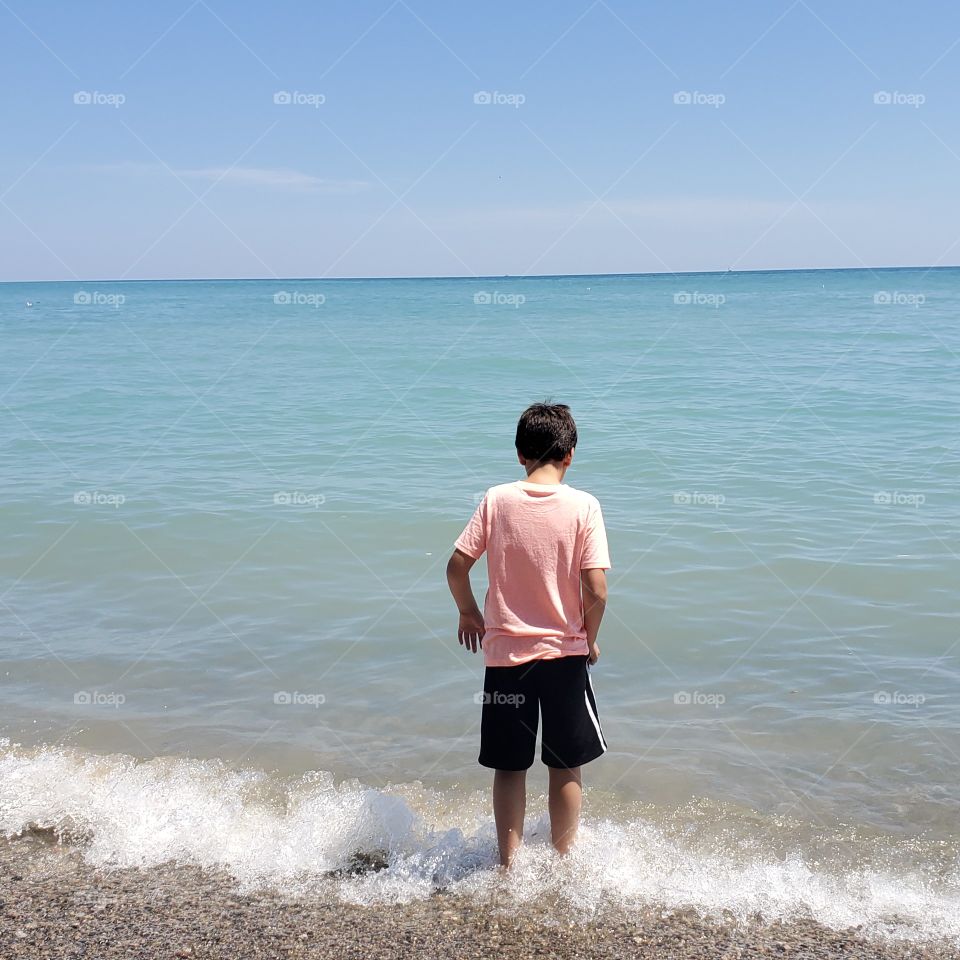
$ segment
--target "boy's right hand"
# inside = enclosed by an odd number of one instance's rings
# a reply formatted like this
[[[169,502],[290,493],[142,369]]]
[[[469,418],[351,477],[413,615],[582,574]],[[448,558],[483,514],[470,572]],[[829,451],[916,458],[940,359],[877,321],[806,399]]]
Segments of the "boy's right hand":
[[[459,643],[471,652],[476,653],[478,649],[482,647],[482,640],[485,630],[482,612],[478,609],[467,613],[461,613],[459,617],[458,636]]]
[[[595,641],[593,644],[588,646],[588,663],[593,666],[599,660],[600,650],[598,645]]]

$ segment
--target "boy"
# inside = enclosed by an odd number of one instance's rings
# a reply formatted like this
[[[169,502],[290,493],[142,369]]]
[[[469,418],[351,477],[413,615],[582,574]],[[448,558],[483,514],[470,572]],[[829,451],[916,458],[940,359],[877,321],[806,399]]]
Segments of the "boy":
[[[577,444],[577,428],[567,405],[542,403],[530,406],[519,419],[515,442],[519,463],[525,467],[527,479],[490,488],[457,541],[447,567],[447,582],[459,610],[458,642],[473,653],[481,646],[486,664],[481,725],[480,764],[494,768],[493,802],[501,864],[508,868],[523,837],[526,771],[534,761],[539,711],[543,716],[542,761],[549,767],[549,810],[553,845],[562,855],[571,848],[577,833],[582,795],[580,767],[606,751],[588,669],[600,657],[597,636],[607,599],[605,570],[611,568],[600,505],[593,496],[562,483]],[[470,568],[486,551],[489,583],[483,614],[476,604],[469,578]]]

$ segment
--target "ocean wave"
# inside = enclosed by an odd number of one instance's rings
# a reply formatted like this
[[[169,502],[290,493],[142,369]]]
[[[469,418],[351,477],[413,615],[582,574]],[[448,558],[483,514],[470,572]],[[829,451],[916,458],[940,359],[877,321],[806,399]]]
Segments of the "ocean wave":
[[[235,769],[222,762],[176,758],[142,761],[126,755],[101,756],[55,747],[25,748],[0,740],[0,829],[8,838],[43,832],[80,847],[87,862],[96,867],[148,867],[171,861],[225,870],[247,891],[271,886],[294,896],[333,895],[356,904],[405,903],[445,890],[493,905],[505,882],[497,870],[495,833],[485,792],[455,795],[410,784],[377,789],[320,772],[284,779],[257,769]],[[574,854],[560,859],[550,849],[546,817],[529,819],[524,846],[506,882],[514,904],[548,902],[562,905],[568,914],[590,919],[602,908],[629,913],[655,906],[670,910],[695,909],[705,916],[730,920],[810,918],[834,929],[857,927],[869,934],[903,940],[947,939],[960,945],[960,875],[955,850],[932,866],[921,843],[890,838],[888,846],[864,839],[861,853],[833,859],[791,837],[784,823],[779,836],[754,821],[752,835],[720,817],[706,830],[692,820],[684,830],[674,818],[604,816],[585,819]]]

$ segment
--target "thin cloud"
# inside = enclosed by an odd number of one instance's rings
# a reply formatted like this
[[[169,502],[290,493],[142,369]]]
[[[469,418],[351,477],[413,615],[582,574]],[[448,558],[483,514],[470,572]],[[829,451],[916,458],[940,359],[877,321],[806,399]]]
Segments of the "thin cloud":
[[[231,166],[227,167],[177,168],[156,164],[125,163],[99,166],[94,169],[106,172],[174,176],[184,180],[201,180],[207,182],[306,192],[333,194],[350,194],[369,189],[371,183],[361,180],[340,180],[319,177],[293,169]]]

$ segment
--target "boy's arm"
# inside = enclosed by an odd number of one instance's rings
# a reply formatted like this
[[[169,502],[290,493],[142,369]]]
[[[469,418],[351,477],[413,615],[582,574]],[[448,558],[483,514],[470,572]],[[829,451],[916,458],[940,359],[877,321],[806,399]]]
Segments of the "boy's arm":
[[[604,614],[607,596],[607,588],[605,570],[592,568],[581,570],[581,582],[584,612],[584,626],[587,637],[589,664],[595,664],[599,656],[599,648],[597,644],[597,637],[602,619]]]
[[[469,577],[469,572],[476,560],[458,549],[451,556],[448,562],[446,572],[448,585],[459,611],[458,642],[475,654],[481,645],[485,629],[483,617],[474,597]]]

